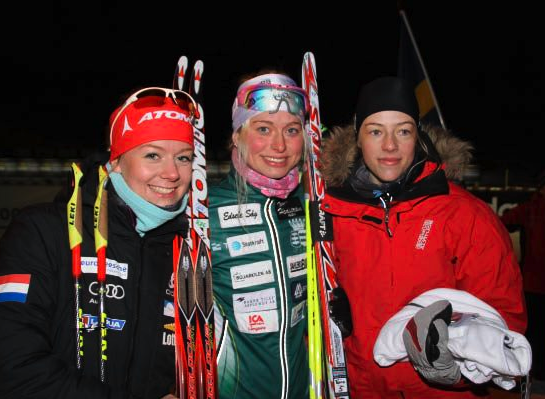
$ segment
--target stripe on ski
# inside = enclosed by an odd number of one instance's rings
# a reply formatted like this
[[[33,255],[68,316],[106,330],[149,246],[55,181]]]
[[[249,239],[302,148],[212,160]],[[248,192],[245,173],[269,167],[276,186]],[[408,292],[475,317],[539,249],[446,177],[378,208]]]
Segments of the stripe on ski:
[[[307,148],[309,152],[307,158],[307,190],[309,205],[309,223],[314,253],[307,261],[308,273],[314,270],[311,265],[315,262],[315,275],[309,278],[314,281],[315,287],[313,291],[319,299],[321,311],[321,335],[314,331],[320,324],[311,324],[309,319],[309,336],[313,336],[320,341],[323,337],[323,346],[325,350],[325,356],[321,356],[322,342],[314,342],[312,351],[319,353],[308,353],[314,357],[313,364],[320,359],[320,366],[314,364],[315,369],[310,372],[320,373],[321,359],[325,361],[325,370],[327,382],[322,393],[331,399],[338,398],[349,399],[348,386],[348,377],[341,332],[335,323],[329,317],[329,301],[331,291],[337,286],[336,277],[336,271],[333,261],[333,248],[331,228],[326,225],[327,215],[320,209],[319,205],[325,194],[325,183],[318,168],[322,135],[320,118],[316,66],[314,56],[311,52],[305,52],[302,68],[302,86],[308,95],[310,103],[310,117],[305,129],[307,133]],[[321,387],[311,386],[311,390],[315,388],[314,395],[322,395]],[[316,310],[309,307],[309,317],[319,320],[319,316],[313,316],[310,312]]]

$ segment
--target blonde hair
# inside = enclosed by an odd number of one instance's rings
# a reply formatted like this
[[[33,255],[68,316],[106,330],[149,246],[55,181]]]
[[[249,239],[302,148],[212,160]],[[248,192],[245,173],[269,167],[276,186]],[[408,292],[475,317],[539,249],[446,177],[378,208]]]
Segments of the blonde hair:
[[[237,149],[239,165],[247,166],[248,154],[248,149],[244,140],[239,140],[237,145],[232,138],[236,134],[240,137],[249,126],[250,118],[244,122],[236,131],[232,132],[230,142],[228,147],[231,152],[235,146]],[[235,185],[237,193],[237,201],[239,206],[247,201],[247,197],[248,193],[247,188],[247,179],[239,173],[236,173],[235,178]],[[240,77],[238,83],[240,85],[253,78],[265,74],[279,74],[291,78],[286,72],[278,69],[266,67],[261,69],[255,73],[250,74],[246,74]],[[304,123],[301,125],[303,136],[303,150],[301,156],[300,165],[305,163],[306,158],[306,154],[308,146],[307,142],[308,138],[306,134]]]
[[[230,145],[231,150],[235,147],[237,148],[238,164],[247,166],[248,153],[247,146],[244,140],[239,140],[237,145],[233,139],[233,135],[236,134],[240,137],[244,130],[248,128],[249,120],[246,120],[237,131],[233,132]],[[235,186],[237,194],[237,202],[239,206],[247,201],[247,181],[246,177],[237,172],[235,175]]]
[[[238,140],[238,143],[235,143],[233,137],[236,133],[240,137],[249,127],[249,120],[246,120],[239,129],[236,130],[231,136],[231,140],[228,148],[232,151],[235,146],[237,148],[238,164],[248,167],[248,149],[245,140]],[[237,202],[239,205],[247,202],[247,181],[246,177],[237,172],[235,175],[235,186],[237,193]],[[301,126],[303,137],[303,148],[301,157],[298,163],[299,169],[306,162],[308,143],[307,143],[309,139],[306,133],[305,127]]]

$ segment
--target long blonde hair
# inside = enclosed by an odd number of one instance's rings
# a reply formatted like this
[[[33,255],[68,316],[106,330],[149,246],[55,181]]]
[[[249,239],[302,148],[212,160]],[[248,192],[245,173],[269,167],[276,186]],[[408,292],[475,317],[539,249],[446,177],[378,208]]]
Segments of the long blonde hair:
[[[243,125],[235,132],[233,132],[230,144],[230,148],[231,152],[236,146],[237,152],[236,152],[238,159],[238,164],[247,166],[248,153],[247,146],[244,140],[239,140],[237,145],[234,141],[233,136],[236,134],[240,135],[243,134],[243,130],[247,129],[249,124],[249,119],[243,123]],[[235,186],[237,194],[237,202],[240,208],[241,203],[246,203],[247,199],[247,181],[246,177],[237,172],[235,175]]]

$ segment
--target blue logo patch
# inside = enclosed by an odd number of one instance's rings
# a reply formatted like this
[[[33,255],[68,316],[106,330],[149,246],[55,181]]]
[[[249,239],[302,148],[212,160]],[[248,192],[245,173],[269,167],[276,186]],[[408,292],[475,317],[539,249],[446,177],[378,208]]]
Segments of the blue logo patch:
[[[99,327],[99,320],[98,316],[88,315],[90,314],[83,314],[82,317],[82,321],[83,327],[89,331],[91,331]],[[126,320],[106,318],[106,328],[112,330],[121,331],[126,323]]]

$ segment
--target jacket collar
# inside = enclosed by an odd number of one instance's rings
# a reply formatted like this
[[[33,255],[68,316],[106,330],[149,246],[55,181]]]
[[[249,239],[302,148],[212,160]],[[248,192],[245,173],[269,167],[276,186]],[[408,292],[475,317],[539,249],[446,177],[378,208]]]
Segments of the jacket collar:
[[[108,183],[107,187],[108,195],[108,225],[112,234],[119,234],[126,237],[139,237],[135,229],[136,219],[134,213],[116,193],[112,184]],[[109,152],[99,152],[92,154],[81,162],[80,167],[83,173],[83,177],[81,182],[82,200],[83,208],[90,208],[92,213],[96,197],[98,182],[98,169],[100,165],[105,165],[109,158]],[[144,237],[156,237],[164,235],[172,236],[187,231],[188,223],[185,213],[146,233]],[[70,196],[72,188],[69,185],[57,196],[56,201],[66,202]],[[85,229],[93,229],[92,222],[90,226],[84,226]]]
[[[412,200],[423,197],[444,194],[449,194],[449,186],[444,171],[436,164],[432,162],[426,162],[423,170],[420,175],[413,183],[405,185],[392,199],[393,204],[404,201]],[[327,188],[327,193],[331,196],[346,201],[354,203],[361,203],[376,206],[381,204],[380,197],[365,198],[354,190],[346,179],[341,186]]]

